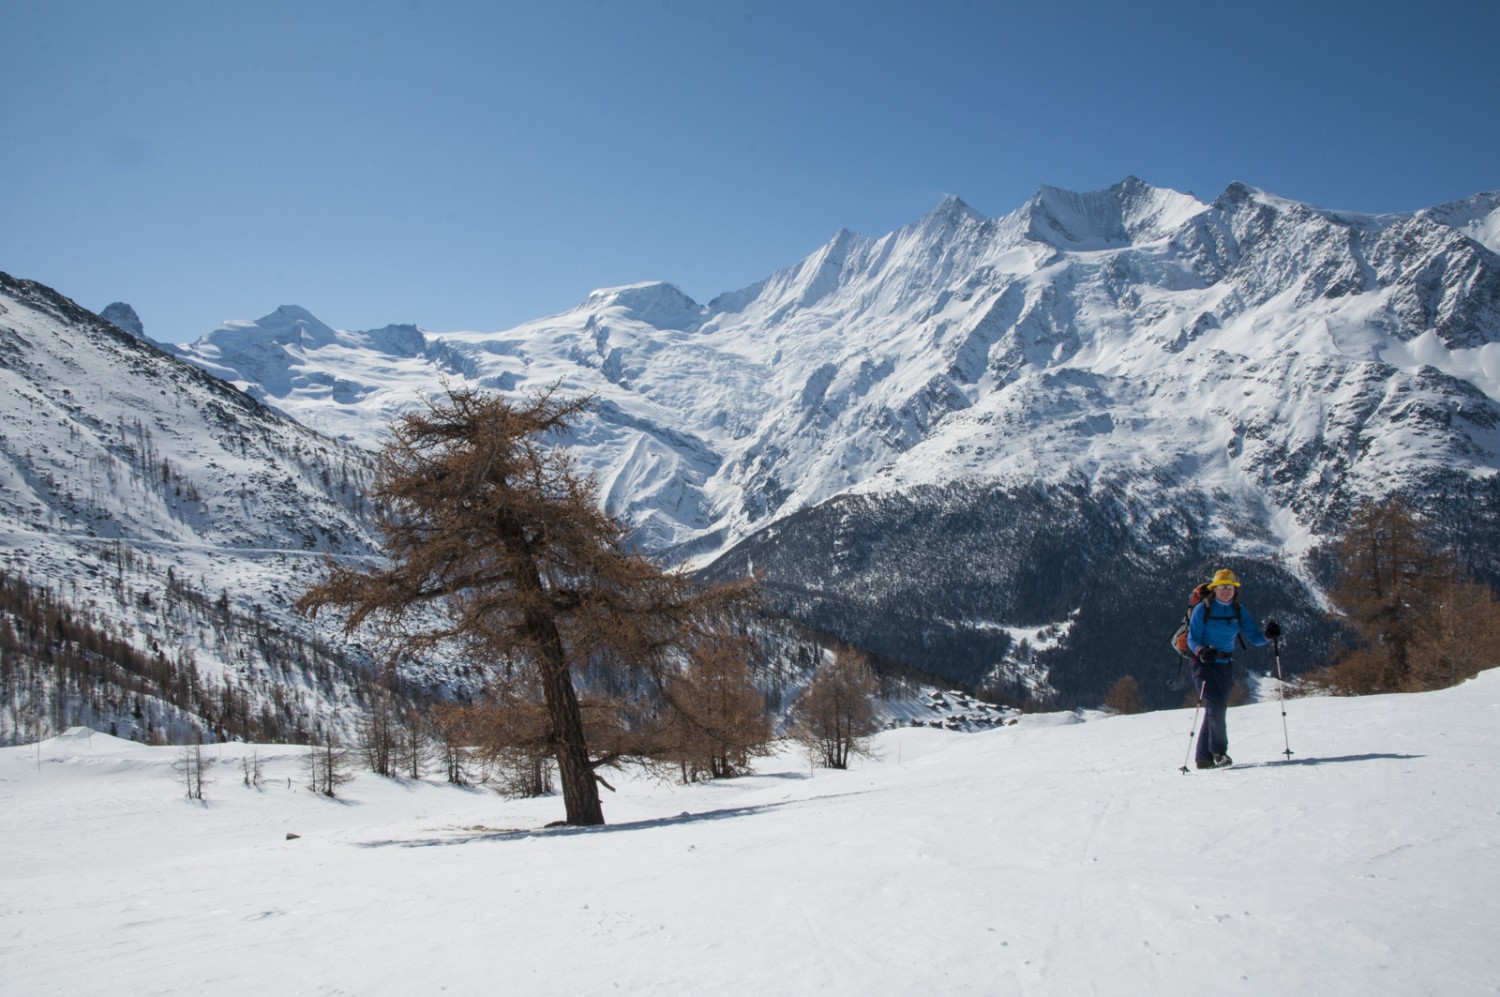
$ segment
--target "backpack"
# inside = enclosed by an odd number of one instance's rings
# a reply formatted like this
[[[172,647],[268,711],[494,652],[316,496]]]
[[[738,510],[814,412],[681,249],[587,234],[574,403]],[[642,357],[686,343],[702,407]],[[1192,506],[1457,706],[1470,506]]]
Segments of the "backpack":
[[[1190,594],[1186,613],[1182,622],[1173,634],[1169,643],[1181,658],[1190,661],[1194,659],[1188,645],[1188,632],[1192,614],[1196,607],[1201,603],[1212,598],[1210,583],[1206,582],[1195,587]],[[1237,598],[1233,604],[1235,612],[1243,625],[1244,611]],[[1237,639],[1243,646],[1243,636]]]
[[[1198,604],[1211,597],[1212,593],[1209,583],[1205,582],[1195,587],[1190,594],[1186,613],[1183,620],[1170,639],[1169,643],[1181,658],[1192,660],[1193,656],[1188,645],[1188,632],[1192,613]]]

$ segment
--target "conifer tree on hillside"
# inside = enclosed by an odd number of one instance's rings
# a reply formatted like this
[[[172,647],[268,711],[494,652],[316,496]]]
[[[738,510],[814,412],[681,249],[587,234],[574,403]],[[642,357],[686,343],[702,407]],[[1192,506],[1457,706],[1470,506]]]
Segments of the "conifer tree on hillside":
[[[1128,674],[1121,677],[1114,683],[1106,697],[1104,705],[1118,714],[1136,714],[1144,711],[1138,679]]]
[[[471,391],[454,389],[397,421],[380,460],[372,495],[384,510],[379,527],[390,566],[363,570],[330,562],[328,578],[304,594],[298,606],[309,613],[326,606],[344,610],[346,632],[369,621],[386,623],[396,639],[417,648],[455,640],[488,667],[497,691],[494,709],[524,705],[516,724],[500,722],[492,729],[543,744],[556,764],[569,825],[603,824],[597,770],[640,748],[634,719],[659,711],[667,678],[702,648],[716,645],[722,619],[748,594],[749,582],[702,588],[629,549],[625,528],[601,508],[595,485],[579,473],[567,451],[556,444],[589,400],[559,400],[550,389],[521,404]]]
[[[1418,690],[1448,687],[1476,674],[1478,670],[1500,664],[1500,601],[1488,586],[1469,580],[1462,580],[1445,590],[1434,616],[1417,636],[1411,649],[1410,685]]]
[[[1500,606],[1490,588],[1461,576],[1454,555],[1433,541],[1424,523],[1402,498],[1394,496],[1360,505],[1336,546],[1340,570],[1330,595],[1340,620],[1352,637],[1351,645],[1337,650],[1325,680],[1338,691],[1355,694],[1431,689],[1453,684],[1500,659]]]

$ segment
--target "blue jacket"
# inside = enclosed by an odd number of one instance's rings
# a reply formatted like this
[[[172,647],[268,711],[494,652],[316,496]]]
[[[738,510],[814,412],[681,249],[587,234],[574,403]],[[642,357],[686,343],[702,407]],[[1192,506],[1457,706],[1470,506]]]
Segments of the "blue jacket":
[[[1210,646],[1222,654],[1230,656],[1236,649],[1236,637],[1242,634],[1251,645],[1264,646],[1270,642],[1247,610],[1237,602],[1224,605],[1212,596],[1194,607],[1190,618],[1187,639],[1189,649],[1195,656],[1203,646]]]

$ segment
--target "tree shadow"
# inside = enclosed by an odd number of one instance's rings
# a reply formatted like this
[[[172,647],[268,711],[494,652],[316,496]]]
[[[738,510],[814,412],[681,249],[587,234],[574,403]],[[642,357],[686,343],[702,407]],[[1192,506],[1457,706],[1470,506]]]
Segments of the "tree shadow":
[[[673,816],[593,826],[550,825],[538,828],[493,828],[482,826],[453,829],[469,833],[450,836],[403,839],[385,839],[357,843],[361,848],[420,848],[459,845],[493,841],[512,841],[538,837],[567,837],[655,830],[667,827],[750,817],[786,807],[845,796],[864,795],[874,790],[865,790],[856,792],[819,796],[812,800],[791,800],[748,806],[732,807],[696,812],[683,812]]]

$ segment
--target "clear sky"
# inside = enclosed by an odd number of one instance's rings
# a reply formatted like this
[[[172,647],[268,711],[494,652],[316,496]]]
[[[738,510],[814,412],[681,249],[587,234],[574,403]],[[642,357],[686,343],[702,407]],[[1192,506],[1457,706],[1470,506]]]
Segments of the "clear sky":
[[[410,322],[435,331],[495,330],[571,308],[596,287],[667,279],[702,303],[800,260],[843,227],[875,237],[918,219],[950,193],[992,217],[1016,209],[1043,184],[1090,192],[1132,176],[1210,200],[1235,180],[1324,207],[1369,212],[1414,210],[1500,187],[1500,5],[1491,0],[1409,2],[989,0],[557,0],[466,2],[455,0],[0,0],[0,270],[47,283],[96,311],[115,299],[132,303],[152,337],[174,343],[296,303],[342,329]]]

